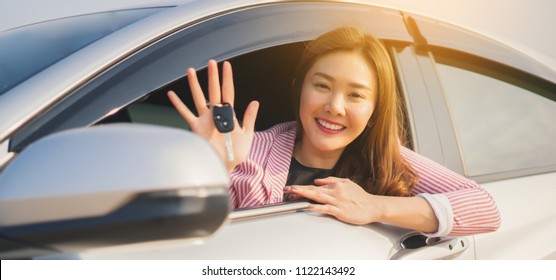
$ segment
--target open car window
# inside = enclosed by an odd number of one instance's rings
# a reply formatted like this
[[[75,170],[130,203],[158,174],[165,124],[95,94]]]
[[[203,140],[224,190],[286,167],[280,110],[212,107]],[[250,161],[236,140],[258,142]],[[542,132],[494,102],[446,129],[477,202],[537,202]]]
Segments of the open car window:
[[[291,93],[291,87],[295,66],[304,49],[304,43],[293,43],[256,51],[229,59],[234,72],[235,100],[235,110],[238,119],[241,123],[244,111],[251,100],[258,100],[261,105],[257,118],[256,131],[264,130],[279,123],[294,120],[293,107],[293,101]],[[188,125],[171,104],[166,95],[169,90],[173,90],[195,114],[196,113],[187,78],[184,77],[150,93],[143,98],[131,104],[100,121],[100,123],[124,122],[147,123],[188,129]],[[199,81],[204,93],[208,95],[207,80],[207,68],[196,71]]]

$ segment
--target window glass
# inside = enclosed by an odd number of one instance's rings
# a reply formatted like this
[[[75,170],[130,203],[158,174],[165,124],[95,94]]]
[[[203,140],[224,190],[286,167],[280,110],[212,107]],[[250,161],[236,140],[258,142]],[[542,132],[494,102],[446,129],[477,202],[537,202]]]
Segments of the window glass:
[[[556,103],[553,98],[555,93],[552,83],[548,89],[539,87],[538,83],[526,82],[513,78],[499,78],[492,69],[487,71],[473,71],[459,67],[460,65],[438,63],[437,67],[445,92],[462,152],[467,175],[472,176],[532,168],[556,164]]]
[[[0,95],[44,69],[84,47],[128,25],[163,9],[164,8],[145,9],[116,11],[65,18],[39,23],[10,30],[0,33],[0,90]]]

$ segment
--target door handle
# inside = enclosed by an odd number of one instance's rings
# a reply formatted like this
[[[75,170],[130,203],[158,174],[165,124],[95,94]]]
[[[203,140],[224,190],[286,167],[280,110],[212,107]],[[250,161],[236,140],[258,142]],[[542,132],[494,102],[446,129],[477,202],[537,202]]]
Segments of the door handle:
[[[469,240],[464,237],[428,237],[418,233],[414,233],[401,239],[401,240],[397,245],[398,251],[389,258],[393,260],[420,260],[443,259],[450,259],[460,254],[469,248],[470,244]]]

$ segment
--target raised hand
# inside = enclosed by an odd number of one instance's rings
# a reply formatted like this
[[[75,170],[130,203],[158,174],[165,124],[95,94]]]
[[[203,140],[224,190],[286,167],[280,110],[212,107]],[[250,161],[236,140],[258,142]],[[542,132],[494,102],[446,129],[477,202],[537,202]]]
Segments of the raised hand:
[[[187,72],[190,87],[194,103],[199,116],[195,116],[173,91],[168,92],[168,97],[174,106],[190,126],[192,131],[209,141],[218,152],[230,172],[238,165],[244,161],[247,157],[251,147],[254,133],[254,126],[259,105],[257,101],[252,101],[247,108],[243,120],[243,124],[241,128],[236,118],[234,116],[234,129],[231,134],[234,157],[233,161],[228,161],[225,144],[224,135],[217,130],[214,123],[213,114],[213,106],[207,106],[207,102],[196,75],[196,71],[190,67]],[[235,95],[234,90],[232,68],[230,63],[226,61],[223,65],[222,87],[220,84],[217,62],[211,59],[208,63],[208,73],[209,103],[214,104],[229,103],[233,108]]]

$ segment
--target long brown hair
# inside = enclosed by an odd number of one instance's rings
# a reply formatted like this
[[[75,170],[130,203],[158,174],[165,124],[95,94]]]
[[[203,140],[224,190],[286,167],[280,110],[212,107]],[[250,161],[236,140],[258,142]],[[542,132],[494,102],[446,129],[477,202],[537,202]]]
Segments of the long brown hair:
[[[378,89],[376,106],[363,132],[351,143],[346,147],[334,168],[336,176],[350,179],[364,188],[368,193],[380,195],[397,196],[411,196],[411,190],[417,181],[417,175],[405,161],[401,155],[399,149],[400,141],[399,137],[403,131],[401,103],[398,99],[397,94],[395,76],[391,60],[386,49],[378,39],[358,29],[350,27],[343,27],[326,33],[309,43],[296,69],[293,84],[296,117],[298,128],[298,141],[303,135],[303,129],[299,114],[299,103],[302,85],[306,74],[318,59],[327,54],[338,51],[348,51],[360,54],[376,72],[376,77],[368,77],[377,79]]]

